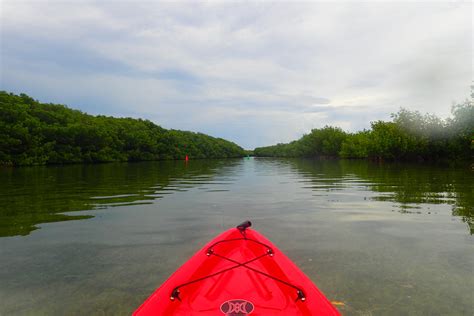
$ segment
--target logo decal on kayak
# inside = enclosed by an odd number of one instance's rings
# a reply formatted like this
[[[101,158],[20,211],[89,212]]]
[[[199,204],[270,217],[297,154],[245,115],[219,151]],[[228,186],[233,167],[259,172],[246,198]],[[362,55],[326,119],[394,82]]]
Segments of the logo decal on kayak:
[[[254,305],[250,302],[246,300],[240,299],[232,299],[234,300],[229,300],[223,303],[220,308],[221,312],[228,316],[241,316],[248,315],[253,312],[254,308]]]

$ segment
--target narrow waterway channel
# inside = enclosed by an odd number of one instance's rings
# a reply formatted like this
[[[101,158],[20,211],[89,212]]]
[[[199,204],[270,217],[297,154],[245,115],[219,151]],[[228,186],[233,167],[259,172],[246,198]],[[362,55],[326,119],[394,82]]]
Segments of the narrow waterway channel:
[[[17,168],[0,170],[0,315],[128,315],[178,267],[210,239],[222,231],[248,219],[294,261],[338,307],[345,315],[472,315],[474,283],[474,176],[469,169],[400,164],[375,164],[365,161],[334,161],[255,159],[128,163]]]

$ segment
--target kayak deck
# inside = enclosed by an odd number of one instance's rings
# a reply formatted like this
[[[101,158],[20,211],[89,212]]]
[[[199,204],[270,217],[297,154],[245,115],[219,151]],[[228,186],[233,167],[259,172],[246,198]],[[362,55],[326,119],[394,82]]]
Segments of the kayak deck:
[[[213,239],[182,266],[135,311],[134,315],[288,315],[339,315],[339,313],[301,270],[265,237],[252,229],[248,229],[247,227],[230,229]]]

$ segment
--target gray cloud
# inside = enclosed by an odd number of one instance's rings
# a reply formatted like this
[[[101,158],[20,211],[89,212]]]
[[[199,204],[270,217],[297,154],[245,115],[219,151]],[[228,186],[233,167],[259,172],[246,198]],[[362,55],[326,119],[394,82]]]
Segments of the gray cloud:
[[[288,3],[284,2],[174,2],[62,1],[50,3],[6,0],[1,3],[1,66],[0,89],[16,92],[26,92],[42,101],[63,103],[93,113],[148,118],[165,127],[196,130],[231,139],[247,148],[292,140],[313,128],[331,124],[350,130],[366,129],[373,120],[386,119],[401,106],[447,116],[452,102],[467,97],[472,79],[472,4],[467,2],[434,3],[430,2],[315,2]]]

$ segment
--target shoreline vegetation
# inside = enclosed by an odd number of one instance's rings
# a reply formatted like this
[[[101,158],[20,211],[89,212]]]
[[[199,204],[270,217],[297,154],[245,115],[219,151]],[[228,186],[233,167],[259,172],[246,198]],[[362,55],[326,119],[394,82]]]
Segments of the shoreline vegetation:
[[[443,120],[432,114],[426,114],[401,108],[398,113],[392,115],[392,122],[380,121],[371,122],[371,129],[353,133],[345,132],[340,127],[326,126],[322,128],[313,130],[299,139],[288,143],[280,143],[276,145],[256,148],[254,150],[254,155],[258,157],[279,157],[331,159],[335,158],[352,159],[366,159],[378,161],[440,162],[447,163],[468,162],[473,159],[474,147],[474,90],[471,91],[471,98],[451,107],[452,118]]]
[[[246,154],[242,148],[233,142],[199,133],[169,129],[165,129],[148,120],[128,118],[118,118],[100,115],[96,116],[90,115],[77,110],[71,109],[64,105],[41,103],[25,94],[17,95],[0,90],[0,165],[11,166],[82,163],[133,161],[168,160],[184,160],[188,155],[190,159],[219,158],[231,158],[242,157]]]
[[[256,148],[252,151],[245,150],[233,142],[199,133],[162,128],[148,120],[128,118],[118,118],[100,115],[95,116],[69,108],[65,105],[40,103],[26,94],[17,95],[0,90],[0,166],[16,166],[58,164],[166,160],[184,160],[188,155],[190,159],[235,158],[253,155],[259,157],[283,157],[331,159],[367,159],[376,161],[457,162],[472,160],[474,149],[474,90],[471,91],[471,98],[451,107],[452,118],[443,120],[434,115],[403,109],[392,115],[392,122],[380,121],[371,122],[371,129],[352,133],[346,132],[338,127],[328,126],[313,130],[299,139],[288,143]]]

